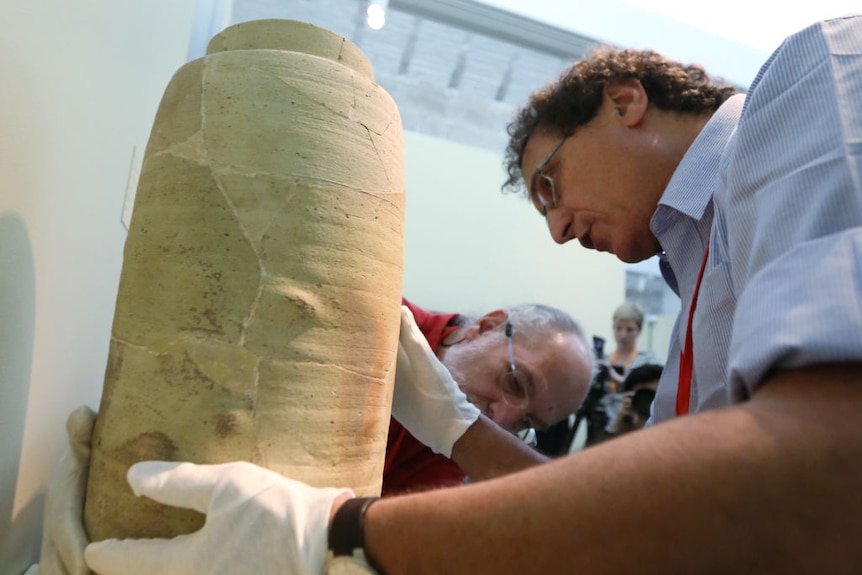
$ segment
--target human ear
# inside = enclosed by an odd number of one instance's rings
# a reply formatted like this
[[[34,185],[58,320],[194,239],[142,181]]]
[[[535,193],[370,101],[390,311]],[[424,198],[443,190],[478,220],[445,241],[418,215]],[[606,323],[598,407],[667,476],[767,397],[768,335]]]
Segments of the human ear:
[[[639,80],[631,78],[613,80],[605,86],[603,96],[606,102],[620,119],[626,127],[633,127],[639,124],[645,116],[648,104],[648,97],[643,86]]]
[[[488,313],[483,316],[476,321],[475,325],[478,329],[478,333],[477,335],[496,328],[508,319],[508,314],[506,311],[498,309]]]

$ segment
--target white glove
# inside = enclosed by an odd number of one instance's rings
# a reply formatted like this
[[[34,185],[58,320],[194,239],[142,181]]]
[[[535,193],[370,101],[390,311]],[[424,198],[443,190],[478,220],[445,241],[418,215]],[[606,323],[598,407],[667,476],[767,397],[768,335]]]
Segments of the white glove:
[[[90,544],[85,551],[87,565],[101,575],[138,575],[144,573],[164,575],[213,575],[228,574],[283,575],[320,575],[323,571],[327,547],[329,518],[333,501],[341,495],[354,496],[350,489],[315,488],[246,462],[236,462],[217,465],[197,465],[189,463],[147,461],[132,465],[126,476],[136,495],[144,495],[163,504],[194,509],[207,515],[204,526],[196,532],[167,539],[110,539]]]
[[[88,407],[82,405],[68,416],[66,424],[69,448],[56,467],[49,484],[46,494],[42,543],[39,566],[39,575],[86,575],[90,574],[84,559],[84,550],[88,542],[83,523],[83,510],[89,466],[92,433],[96,414]]]
[[[481,412],[477,407],[470,403],[449,372],[436,356],[418,326],[408,307],[402,306],[400,336],[393,401],[392,414],[409,432],[435,452],[451,458],[452,446],[478,418]]]

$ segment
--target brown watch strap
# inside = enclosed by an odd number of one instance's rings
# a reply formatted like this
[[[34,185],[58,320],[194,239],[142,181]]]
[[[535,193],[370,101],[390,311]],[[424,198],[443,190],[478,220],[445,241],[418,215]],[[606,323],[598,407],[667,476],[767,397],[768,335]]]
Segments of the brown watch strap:
[[[336,512],[333,518],[329,533],[328,545],[334,556],[352,555],[355,548],[364,550],[365,541],[364,530],[366,511],[371,504],[380,498],[374,497],[348,499]]]

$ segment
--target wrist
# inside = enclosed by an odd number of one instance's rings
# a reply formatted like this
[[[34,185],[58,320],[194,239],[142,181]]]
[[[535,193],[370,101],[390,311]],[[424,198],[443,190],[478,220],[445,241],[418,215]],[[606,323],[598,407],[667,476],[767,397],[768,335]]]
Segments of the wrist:
[[[337,512],[341,507],[341,506],[349,500],[355,497],[352,493],[346,491],[338,496],[333,500],[329,515],[327,531],[329,533],[332,528],[333,520]]]
[[[333,502],[332,511],[328,533],[327,574],[331,571],[341,573],[344,566],[344,573],[352,573],[357,572],[357,568],[362,567],[358,572],[365,573],[376,573],[375,568],[365,553],[365,524],[366,512],[372,504],[379,500],[379,497],[347,498],[339,497]]]

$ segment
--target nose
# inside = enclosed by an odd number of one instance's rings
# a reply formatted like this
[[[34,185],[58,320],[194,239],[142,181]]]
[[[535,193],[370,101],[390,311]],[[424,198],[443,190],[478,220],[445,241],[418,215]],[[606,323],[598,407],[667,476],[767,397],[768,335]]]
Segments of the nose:
[[[552,208],[547,210],[546,215],[546,220],[550,234],[555,242],[559,244],[563,244],[574,238],[573,223],[573,217],[559,208]]]
[[[491,419],[500,426],[509,431],[513,431],[516,425],[524,416],[524,412],[519,408],[510,406],[501,400],[494,403],[491,407],[492,412]]]

